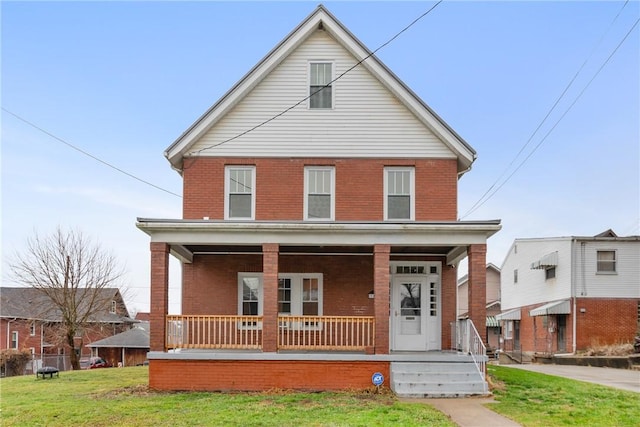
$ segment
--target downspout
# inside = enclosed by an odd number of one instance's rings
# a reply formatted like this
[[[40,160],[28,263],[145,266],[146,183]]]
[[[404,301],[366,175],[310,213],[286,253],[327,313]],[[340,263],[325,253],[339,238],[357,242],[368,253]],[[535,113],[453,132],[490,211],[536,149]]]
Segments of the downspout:
[[[571,243],[571,262],[572,266],[571,271],[571,298],[573,302],[572,317],[572,354],[575,354],[577,349],[577,340],[576,336],[577,328],[577,294],[576,290],[577,284],[576,263],[577,265],[576,247],[575,249],[576,240],[572,238]]]
[[[18,319],[16,318],[11,319],[13,320],[8,320],[7,323],[7,347],[6,345],[7,350],[10,349],[10,324]]]

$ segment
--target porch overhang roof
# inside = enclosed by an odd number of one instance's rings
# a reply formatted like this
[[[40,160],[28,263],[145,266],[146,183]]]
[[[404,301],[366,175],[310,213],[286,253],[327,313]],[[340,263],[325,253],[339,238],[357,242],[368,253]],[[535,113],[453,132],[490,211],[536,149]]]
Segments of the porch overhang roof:
[[[538,316],[542,316],[562,314],[570,314],[570,300],[563,300],[561,301],[551,302],[537,308],[530,310],[529,314],[533,317]]]
[[[487,239],[501,229],[500,220],[480,221],[450,221],[401,223],[379,222],[287,222],[265,221],[238,222],[203,220],[183,220],[138,218],[136,226],[150,236],[152,242],[161,242],[169,244],[173,255],[185,262],[191,262],[195,248],[212,247],[222,248],[245,247],[260,247],[264,243],[277,243],[281,246],[305,248],[314,247],[358,247],[386,244],[396,248],[429,248],[430,253],[446,255],[448,264],[454,264],[466,256],[466,247],[472,244],[485,244]]]

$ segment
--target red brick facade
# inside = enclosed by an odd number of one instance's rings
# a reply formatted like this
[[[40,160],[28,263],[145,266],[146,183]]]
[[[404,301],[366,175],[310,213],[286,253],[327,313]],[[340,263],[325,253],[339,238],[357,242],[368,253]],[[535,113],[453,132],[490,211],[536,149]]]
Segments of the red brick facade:
[[[159,390],[186,390],[255,391],[275,389],[291,389],[315,391],[324,390],[362,389],[373,388],[371,379],[374,372],[379,372],[389,379],[389,362],[347,361],[310,361],[300,360],[290,361],[250,360],[150,360],[149,387]]]
[[[256,169],[256,220],[273,220],[286,221],[303,219],[303,179],[305,166],[334,166],[336,179],[335,221],[383,221],[383,192],[384,166],[415,166],[416,207],[415,214],[417,221],[457,220],[457,164],[455,159],[320,159],[244,158],[213,158],[199,157],[185,160],[184,179],[183,219],[201,219],[206,216],[213,220],[224,218],[224,171],[226,165],[254,165]]]
[[[631,343],[638,330],[638,308],[640,300],[630,299],[580,298],[576,299],[576,352],[603,345],[626,343]],[[520,343],[522,351],[528,353],[540,353],[547,354],[573,352],[573,318],[574,306],[572,300],[571,307],[571,313],[566,315],[530,316],[529,312],[542,304],[536,304],[522,307],[520,325]],[[558,330],[562,328],[562,316],[564,320],[564,340],[558,340]],[[513,349],[512,340],[506,340],[504,348],[509,351]]]

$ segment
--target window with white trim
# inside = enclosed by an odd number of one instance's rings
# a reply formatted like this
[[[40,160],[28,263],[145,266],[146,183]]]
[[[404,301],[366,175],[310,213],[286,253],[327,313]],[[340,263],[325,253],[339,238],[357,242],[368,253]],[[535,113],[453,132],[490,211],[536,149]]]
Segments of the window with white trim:
[[[257,273],[239,273],[238,277],[239,289],[239,315],[248,316],[258,316],[262,314],[262,275]]]
[[[322,316],[322,273],[280,273],[278,281],[278,314],[284,316],[290,315],[295,316]],[[263,309],[263,278],[262,273],[238,273],[239,301],[238,313],[245,316],[262,315]]]
[[[255,219],[255,183],[256,179],[254,166],[227,166],[225,169],[225,219]]]
[[[513,283],[516,284],[518,283],[518,270],[516,269],[514,269],[513,274]]]
[[[616,250],[598,250],[597,253],[597,273],[601,273],[608,274],[616,273]]]
[[[111,303],[110,313],[115,314],[117,310],[117,303],[114,299]]]
[[[400,167],[388,167],[384,169],[384,216],[385,220],[414,220],[415,214],[415,172],[414,168]]]
[[[30,336],[35,336],[36,334],[36,322],[34,321],[32,321],[30,325]]]
[[[309,109],[331,109],[333,105],[333,89],[332,85],[333,75],[333,64],[330,62],[309,62]]]
[[[505,322],[504,327],[504,338],[507,339],[512,339],[513,337],[513,323],[515,323],[511,320],[509,320]]]
[[[19,336],[17,331],[12,331],[11,335],[11,339],[10,348],[14,349],[18,349],[18,336]]]
[[[304,180],[304,192],[305,196],[304,203],[304,216],[305,220],[333,220],[335,209],[335,169],[332,167],[319,167],[309,166],[304,169],[305,175]]]

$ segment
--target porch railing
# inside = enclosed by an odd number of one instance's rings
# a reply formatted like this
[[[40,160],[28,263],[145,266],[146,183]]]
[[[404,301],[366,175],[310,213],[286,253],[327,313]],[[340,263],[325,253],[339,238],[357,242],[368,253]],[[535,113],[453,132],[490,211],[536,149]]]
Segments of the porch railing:
[[[338,351],[364,351],[375,344],[375,329],[373,317],[357,316],[278,316],[278,338],[277,345],[279,350],[315,350]],[[262,334],[263,316],[185,315],[167,315],[166,349],[235,349],[239,350],[262,349]]]
[[[455,321],[451,323],[452,342],[452,349],[462,352],[471,356],[483,379],[485,378],[487,357],[486,354],[486,348],[473,322],[469,319]]]
[[[167,326],[166,349],[262,349],[262,344],[262,316],[236,316],[214,315],[167,315]]]
[[[278,348],[286,350],[316,350],[339,351],[364,351],[369,347],[373,347],[375,343],[375,326],[374,317],[358,316],[278,316],[279,329],[278,338]]]

